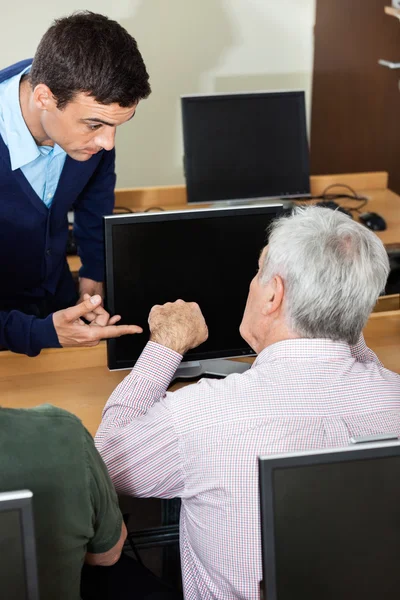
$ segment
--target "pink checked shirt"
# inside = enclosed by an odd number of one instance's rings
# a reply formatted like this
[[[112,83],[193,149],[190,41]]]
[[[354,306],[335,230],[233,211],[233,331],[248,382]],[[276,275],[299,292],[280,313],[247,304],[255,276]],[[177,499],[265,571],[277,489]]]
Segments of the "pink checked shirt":
[[[132,371],[115,390],[106,404],[96,442],[118,491],[135,496],[168,498],[181,497],[180,540],[185,599],[259,599],[259,582],[262,577],[257,464],[257,457],[261,454],[348,445],[350,436],[384,433],[400,434],[400,376],[383,368],[374,354],[367,348],[363,339],[352,349],[345,343],[326,340],[295,339],[277,343],[263,350],[250,370],[241,375],[232,375],[223,380],[205,379],[175,392],[165,392],[181,359],[180,355],[155,343],[149,342]]]

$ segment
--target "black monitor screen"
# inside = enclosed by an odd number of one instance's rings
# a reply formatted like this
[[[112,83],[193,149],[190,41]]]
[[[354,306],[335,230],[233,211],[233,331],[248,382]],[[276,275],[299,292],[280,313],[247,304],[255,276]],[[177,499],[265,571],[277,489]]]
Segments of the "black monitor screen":
[[[5,511],[0,511],[0,588],[3,592],[0,595],[9,598],[15,598],[19,600],[28,600],[25,570],[25,560],[22,530],[22,516],[20,510],[9,510]]]
[[[265,536],[264,576],[266,580],[268,600],[292,600],[297,597],[312,600],[372,600],[398,597],[400,586],[399,551],[400,526],[400,456],[388,456],[384,458],[368,458],[352,461],[348,452],[346,461],[274,469],[270,483],[272,487],[272,510],[268,517],[264,515]]]
[[[185,173],[188,201],[197,203],[239,199],[304,196],[310,193],[309,158],[306,125],[304,91],[289,92],[265,92],[203,96],[185,96],[181,98]]]
[[[180,299],[198,302],[209,327],[209,338],[204,344],[186,354],[185,360],[197,360],[250,355],[254,353],[240,336],[239,327],[245,306],[250,282],[256,273],[259,255],[267,240],[267,229],[274,218],[282,212],[282,206],[192,210],[167,213],[127,215],[105,218],[107,306],[112,314],[121,314],[123,323],[140,325],[145,330],[142,335],[125,336],[108,342],[108,366],[112,369],[133,367],[149,337],[147,319],[152,306]]]

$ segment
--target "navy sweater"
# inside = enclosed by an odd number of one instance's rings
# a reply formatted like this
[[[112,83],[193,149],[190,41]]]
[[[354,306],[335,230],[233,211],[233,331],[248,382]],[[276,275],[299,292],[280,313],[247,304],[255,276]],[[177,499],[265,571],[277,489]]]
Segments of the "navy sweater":
[[[60,346],[51,315],[42,320],[12,309],[25,304],[32,303],[48,294],[53,295],[62,285],[62,279],[70,275],[66,267],[66,245],[68,233],[67,212],[72,209],[75,213],[74,232],[82,265],[80,276],[99,281],[104,281],[104,261],[103,216],[112,213],[114,202],[115,174],[115,152],[103,150],[84,162],[76,161],[67,156],[53,200],[51,207],[47,208],[34,191],[20,169],[11,171],[8,149],[0,135],[0,345],[19,353],[35,356],[44,348]],[[20,73],[31,61],[25,60],[0,71],[0,82]]]

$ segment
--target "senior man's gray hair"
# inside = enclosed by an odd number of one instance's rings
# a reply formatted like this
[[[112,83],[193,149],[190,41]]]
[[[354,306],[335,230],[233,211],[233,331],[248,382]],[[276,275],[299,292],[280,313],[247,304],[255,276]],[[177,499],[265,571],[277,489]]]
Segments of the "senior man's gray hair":
[[[295,334],[305,338],[325,338],[345,341],[352,345],[356,343],[378,297],[384,289],[389,272],[389,260],[383,244],[375,234],[337,210],[311,206],[306,208],[298,208],[288,217],[281,218],[274,222],[270,230],[268,250],[261,268],[261,282],[265,284],[278,274],[284,282],[287,323]]]

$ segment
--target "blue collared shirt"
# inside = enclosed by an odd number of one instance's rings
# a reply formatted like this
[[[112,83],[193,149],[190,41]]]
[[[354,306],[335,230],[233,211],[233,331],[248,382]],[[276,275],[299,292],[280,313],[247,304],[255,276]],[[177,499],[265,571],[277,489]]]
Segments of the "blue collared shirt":
[[[19,86],[21,77],[30,70],[30,65],[17,75],[8,79],[0,84],[0,133],[9,151],[12,170],[20,169],[36,193],[48,208],[50,207],[56,190],[66,157],[65,151],[59,145],[49,146],[38,146],[28,128],[23,118],[19,100]]]

